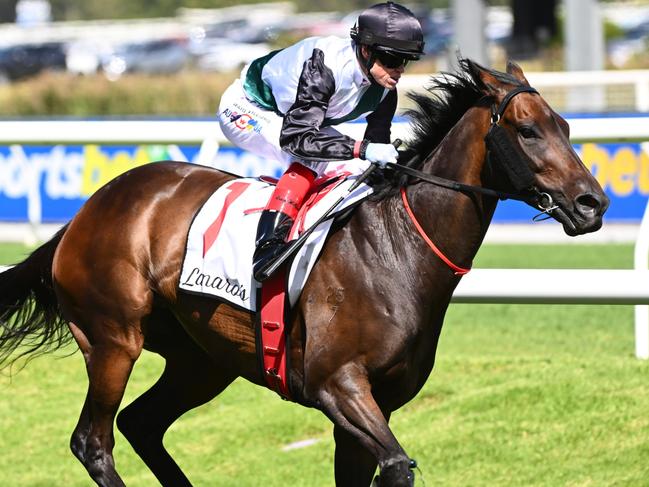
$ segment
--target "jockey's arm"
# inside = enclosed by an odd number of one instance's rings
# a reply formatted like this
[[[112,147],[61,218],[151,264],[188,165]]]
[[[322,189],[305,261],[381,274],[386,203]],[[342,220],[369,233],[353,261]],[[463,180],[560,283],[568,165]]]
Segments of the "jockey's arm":
[[[302,160],[313,161],[347,160],[354,159],[354,149],[356,141],[352,138],[342,134],[331,127],[321,127],[324,121],[329,102],[335,91],[335,84],[334,75],[330,68],[325,65],[323,51],[314,48],[313,55],[305,63],[299,81],[295,102],[285,114],[280,137],[280,145],[283,150]]]
[[[366,117],[367,123],[367,127],[363,139],[373,143],[391,143],[391,128],[392,120],[396,112],[398,98],[396,90],[390,90],[374,112],[370,114]]]

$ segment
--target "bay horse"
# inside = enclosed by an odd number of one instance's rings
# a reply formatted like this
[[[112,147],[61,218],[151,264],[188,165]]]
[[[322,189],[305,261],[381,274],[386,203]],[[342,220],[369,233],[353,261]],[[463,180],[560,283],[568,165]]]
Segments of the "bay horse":
[[[561,223],[570,236],[599,230],[609,200],[570,145],[567,123],[530,87],[521,69],[510,62],[505,73],[487,69],[463,59],[458,72],[437,78],[427,94],[411,95],[417,106],[410,112],[414,135],[401,160],[424,177],[405,176],[395,169],[383,171],[383,178],[374,178],[375,196],[361,204],[328,241],[290,317],[289,379],[296,403],[321,410],[334,424],[336,486],[368,486],[379,467],[379,486],[412,486],[414,464],[388,426],[391,413],[415,397],[433,368],[444,315],[463,268],[469,268],[484,237],[502,191],[512,193],[531,205],[540,207]],[[239,376],[259,385],[266,384],[257,363],[252,314],[214,300],[177,291],[189,222],[209,196],[233,176],[203,166],[165,161],[143,166],[121,175],[96,192],[65,227],[22,262],[0,274],[0,357],[5,364],[21,356],[55,350],[74,338],[86,362],[89,386],[79,420],[71,436],[71,450],[99,486],[123,486],[112,457],[114,421],[162,485],[178,487],[192,484],[162,445],[166,429],[184,413],[214,398]],[[143,348],[158,353],[167,360],[162,376],[149,390],[117,414],[129,375]],[[529,186],[523,188],[488,155],[485,137],[496,124],[500,131],[499,143],[518,166],[508,170],[530,174]],[[451,188],[428,183],[424,175],[468,186]],[[423,235],[443,253],[445,262],[429,248]],[[418,230],[408,212],[419,222]]]

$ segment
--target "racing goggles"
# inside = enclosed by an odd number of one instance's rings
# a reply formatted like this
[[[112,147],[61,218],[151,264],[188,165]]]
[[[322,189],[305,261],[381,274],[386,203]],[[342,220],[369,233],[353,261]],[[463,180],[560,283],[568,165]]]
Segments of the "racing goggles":
[[[384,51],[376,51],[376,57],[380,62],[383,66],[389,69],[394,69],[404,67],[408,64],[409,60],[403,56]]]

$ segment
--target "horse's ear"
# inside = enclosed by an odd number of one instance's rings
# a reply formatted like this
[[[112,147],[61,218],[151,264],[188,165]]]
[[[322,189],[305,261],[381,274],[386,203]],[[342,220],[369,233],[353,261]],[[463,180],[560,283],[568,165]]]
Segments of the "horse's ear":
[[[507,90],[503,87],[503,83],[496,78],[492,72],[475,62],[469,59],[465,60],[468,71],[478,87],[482,91],[484,95],[491,96],[495,96],[499,94],[504,94]]]
[[[512,61],[508,61],[507,68],[507,73],[511,75],[517,79],[523,84],[530,87],[529,83],[525,77],[522,70],[519,65]]]

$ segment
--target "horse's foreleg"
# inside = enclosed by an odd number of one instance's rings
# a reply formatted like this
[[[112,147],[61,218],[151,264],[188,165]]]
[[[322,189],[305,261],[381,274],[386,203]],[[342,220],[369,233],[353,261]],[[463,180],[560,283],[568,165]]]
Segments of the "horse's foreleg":
[[[351,434],[340,426],[334,425],[335,453],[335,477],[337,486],[369,486],[371,482],[378,464],[376,458]]]
[[[207,402],[224,390],[235,377],[231,374],[224,374],[202,350],[192,342],[180,336],[174,339],[170,353],[163,353],[166,359],[165,369],[161,377],[150,389],[119,413],[117,420],[117,425],[139,455],[163,486],[178,487],[191,486],[190,482],[162,444],[164,435],[172,423],[186,412]]]
[[[345,431],[369,452],[377,461],[380,468],[380,485],[395,487],[408,487],[412,485],[414,477],[410,469],[410,460],[390,430],[387,420],[371,393],[371,387],[366,377],[357,365],[350,365],[341,369],[329,379],[319,395],[325,412],[331,417],[337,427]],[[336,475],[337,485],[352,486],[366,486],[369,465],[365,456],[361,453],[359,461],[366,464],[364,473],[360,469],[357,478],[341,475]],[[337,451],[336,460],[339,456]]]

